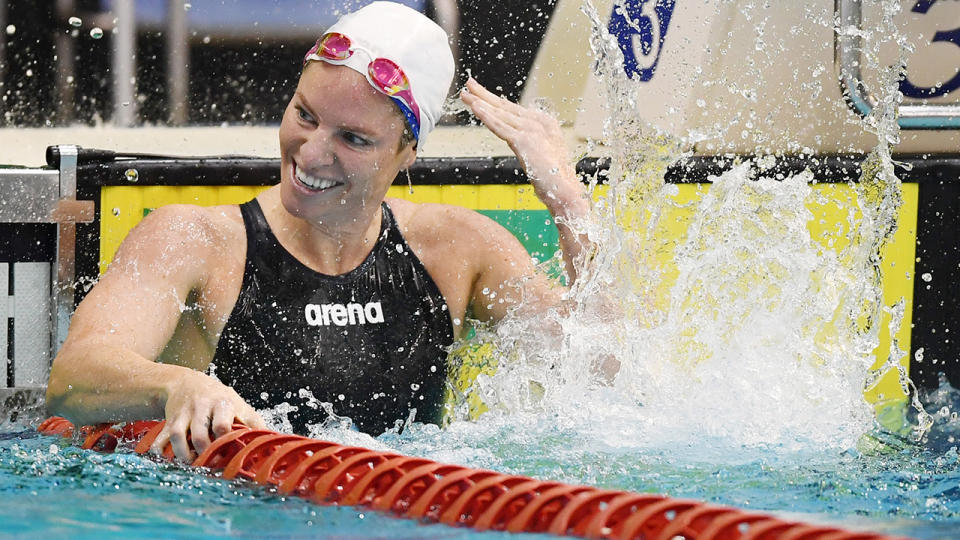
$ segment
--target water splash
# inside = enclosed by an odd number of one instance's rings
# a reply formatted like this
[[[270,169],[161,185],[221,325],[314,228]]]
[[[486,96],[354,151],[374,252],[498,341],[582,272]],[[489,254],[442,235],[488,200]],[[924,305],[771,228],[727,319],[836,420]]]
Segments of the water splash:
[[[678,202],[678,188],[663,181],[669,166],[684,160],[684,142],[645,124],[638,114],[638,86],[623,75],[620,52],[589,0],[582,9],[593,25],[591,45],[606,98],[605,149],[611,156],[610,184],[590,220],[577,224],[599,247],[584,265],[568,296],[572,310],[546,312],[536,319],[515,314],[481,335],[493,346],[500,361],[496,374],[480,374],[471,394],[494,409],[479,421],[504,427],[515,421],[535,433],[546,416],[559,429],[568,428],[596,444],[682,448],[708,440],[713,447],[759,447],[798,451],[820,448],[850,449],[875,426],[873,412],[862,396],[879,338],[881,314],[899,309],[884,307],[880,277],[880,251],[895,230],[901,199],[890,148],[899,141],[897,83],[905,64],[881,69],[878,43],[867,43],[866,65],[883,74],[880,102],[863,124],[879,142],[862,165],[862,177],[853,186],[857,204],[847,207],[848,221],[826,244],[810,237],[811,206],[829,204],[809,171],[785,177],[772,171],[773,156],[736,163],[693,202]],[[883,4],[883,23],[865,38],[905,42],[892,21],[900,8],[894,0]],[[680,241],[663,233],[678,211],[690,222]],[[899,369],[903,354],[894,340],[887,364],[880,370]],[[604,382],[603,367],[620,364],[613,382]],[[925,420],[914,427],[922,434]]]

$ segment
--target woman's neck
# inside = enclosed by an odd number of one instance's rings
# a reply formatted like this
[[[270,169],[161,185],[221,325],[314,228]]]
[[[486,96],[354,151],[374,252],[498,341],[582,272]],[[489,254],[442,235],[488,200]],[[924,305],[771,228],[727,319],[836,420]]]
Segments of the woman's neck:
[[[283,247],[295,257],[309,267],[319,272],[330,275],[344,274],[356,268],[368,257],[376,242],[380,232],[382,220],[382,210],[379,205],[368,214],[362,213],[358,214],[347,223],[326,222],[318,223],[292,215],[284,207],[280,199],[278,189],[271,189],[257,197],[263,212],[271,229]]]

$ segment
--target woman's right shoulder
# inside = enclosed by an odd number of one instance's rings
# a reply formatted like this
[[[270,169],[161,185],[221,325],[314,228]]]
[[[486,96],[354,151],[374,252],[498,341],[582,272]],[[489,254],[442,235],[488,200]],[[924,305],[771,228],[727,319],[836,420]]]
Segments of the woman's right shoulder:
[[[171,204],[159,207],[151,211],[130,233],[130,237],[143,241],[156,241],[162,244],[176,243],[182,245],[192,245],[197,247],[221,245],[244,238],[244,225],[239,205],[200,206],[187,204]]]

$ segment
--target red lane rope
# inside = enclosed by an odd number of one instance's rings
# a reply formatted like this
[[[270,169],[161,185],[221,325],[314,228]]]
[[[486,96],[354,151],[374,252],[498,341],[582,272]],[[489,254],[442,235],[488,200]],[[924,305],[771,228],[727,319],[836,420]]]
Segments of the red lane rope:
[[[314,503],[364,506],[404,517],[488,530],[548,533],[589,538],[668,540],[676,538],[711,540],[894,540],[888,536],[781,520],[775,517],[689,500],[675,499],[660,495],[604,490],[437,463],[429,460],[250,428],[237,424],[232,431],[216,439],[191,465],[221,471],[224,478],[241,477],[310,499]],[[123,444],[139,454],[147,453],[164,426],[162,421],[145,421],[114,425],[85,426],[79,429],[83,448],[110,453]],[[74,436],[74,426],[64,418],[52,417],[41,423],[37,430],[44,435]],[[161,454],[170,460],[174,456],[169,442]]]

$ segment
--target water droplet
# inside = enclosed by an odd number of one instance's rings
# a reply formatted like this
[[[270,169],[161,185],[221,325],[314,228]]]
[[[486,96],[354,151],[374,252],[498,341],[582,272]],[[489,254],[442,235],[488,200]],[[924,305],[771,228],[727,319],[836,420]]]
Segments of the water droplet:
[[[926,282],[931,282],[932,280],[932,274],[928,272],[929,273],[924,273],[921,275],[921,279]]]
[[[416,383],[412,383],[410,386],[413,391],[417,391],[420,389],[420,385]]]
[[[192,5],[191,3],[184,3],[183,7],[185,11],[187,11],[191,9]]]
[[[94,39],[98,39],[102,38],[104,33],[102,29],[98,27],[95,27],[90,30],[90,36]]]
[[[114,207],[112,210],[112,215],[115,216],[115,217],[120,215],[120,210],[118,207]]]
[[[202,38],[202,42],[205,44],[209,44],[211,41],[211,37],[209,36],[205,36]]]
[[[135,169],[127,169],[124,174],[125,178],[128,182],[138,182],[138,171]]]
[[[6,32],[8,35],[12,35],[16,33],[16,26],[12,24],[11,24],[6,27]]]
[[[68,19],[68,21],[69,25],[75,27],[79,27],[82,25],[82,21],[79,17],[73,16]]]
[[[265,401],[268,400],[269,396],[270,395],[266,392],[262,392],[260,395],[260,398]]]
[[[343,394],[339,394],[338,396],[338,400],[343,401],[345,400],[345,395]]]

